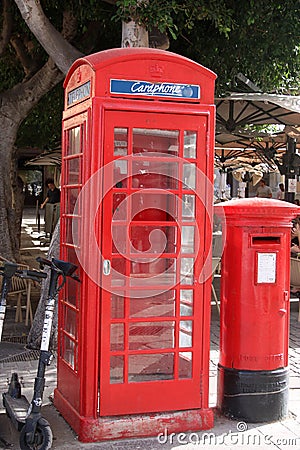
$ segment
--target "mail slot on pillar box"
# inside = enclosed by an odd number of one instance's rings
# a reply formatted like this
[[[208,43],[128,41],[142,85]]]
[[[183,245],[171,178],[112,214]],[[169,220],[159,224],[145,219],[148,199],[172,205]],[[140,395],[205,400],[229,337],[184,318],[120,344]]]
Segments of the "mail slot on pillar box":
[[[223,218],[224,252],[222,258],[221,291],[220,356],[218,370],[218,408],[227,416],[252,422],[279,420],[288,414],[288,361],[289,315],[290,255],[291,229],[291,220],[300,214],[300,208],[293,204],[278,200],[257,198],[234,200],[215,206],[215,213]]]
[[[84,442],[128,437],[161,435],[163,441],[166,433],[212,428],[214,415],[208,404],[211,278],[206,269],[210,264],[212,232],[214,141],[214,73],[189,59],[165,51],[145,48],[108,50],[79,59],[72,66],[65,80],[65,104],[63,116],[61,226],[61,257],[80,266],[81,284],[68,280],[59,299],[59,335],[58,378],[55,405]]]

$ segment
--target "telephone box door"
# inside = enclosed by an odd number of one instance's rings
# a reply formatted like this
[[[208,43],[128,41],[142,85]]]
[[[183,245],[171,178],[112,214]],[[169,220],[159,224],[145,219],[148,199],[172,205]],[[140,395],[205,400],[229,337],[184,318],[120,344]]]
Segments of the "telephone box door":
[[[207,165],[206,145],[208,116],[188,114],[181,115],[145,112],[105,111],[104,162],[104,182],[102,208],[98,219],[102,221],[102,232],[98,235],[99,245],[102,249],[100,395],[100,416],[198,408],[202,406],[201,390],[203,371],[203,285],[198,281],[204,261],[205,225],[206,217],[203,202],[206,188],[205,176]]]

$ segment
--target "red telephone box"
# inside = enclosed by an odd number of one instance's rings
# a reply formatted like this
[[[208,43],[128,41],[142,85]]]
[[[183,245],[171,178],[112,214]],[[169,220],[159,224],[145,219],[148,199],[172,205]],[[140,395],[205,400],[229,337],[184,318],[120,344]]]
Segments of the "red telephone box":
[[[165,430],[172,432],[211,428],[213,424],[212,410],[208,406],[209,326],[210,320],[210,279],[203,276],[210,259],[214,136],[214,73],[186,58],[164,51],[142,48],[109,50],[79,59],[74,63],[65,80],[65,108],[63,116],[63,153],[61,215],[61,257],[80,265],[81,284],[68,280],[59,301],[59,335],[58,380],[55,396],[55,404],[83,442],[138,436],[153,436]]]

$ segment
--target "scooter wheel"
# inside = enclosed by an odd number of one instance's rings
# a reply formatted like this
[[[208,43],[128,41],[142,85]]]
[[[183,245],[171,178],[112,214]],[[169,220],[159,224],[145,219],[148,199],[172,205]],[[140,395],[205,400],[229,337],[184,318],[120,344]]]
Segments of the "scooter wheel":
[[[20,439],[19,441],[21,450],[47,450],[51,449],[53,437],[52,432],[50,426],[42,426],[38,424],[36,428],[35,437],[33,443],[28,443],[26,438],[25,425],[22,429],[20,435]]]

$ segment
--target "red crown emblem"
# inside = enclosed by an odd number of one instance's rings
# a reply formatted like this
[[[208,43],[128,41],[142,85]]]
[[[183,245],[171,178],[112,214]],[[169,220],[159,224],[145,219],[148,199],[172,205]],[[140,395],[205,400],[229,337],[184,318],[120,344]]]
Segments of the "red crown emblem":
[[[158,64],[157,64],[150,66],[149,70],[151,75],[154,77],[159,78],[163,76],[164,72],[164,68]]]

